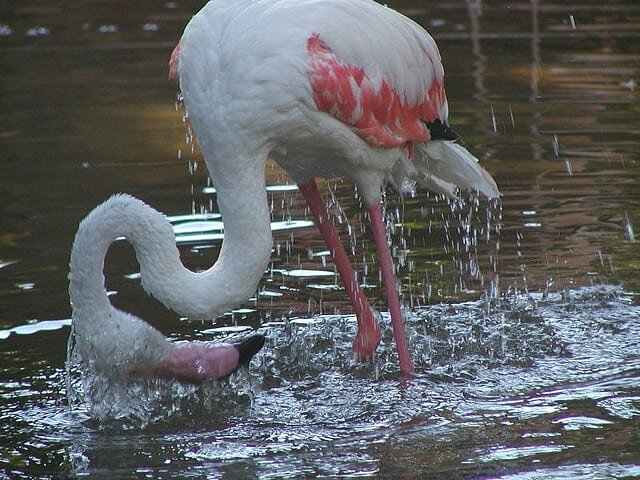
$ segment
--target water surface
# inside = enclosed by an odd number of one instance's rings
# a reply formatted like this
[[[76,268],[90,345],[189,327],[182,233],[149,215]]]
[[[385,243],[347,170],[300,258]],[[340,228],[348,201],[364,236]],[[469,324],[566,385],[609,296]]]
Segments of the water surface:
[[[6,478],[115,477],[188,478],[350,477],[511,478],[626,478],[640,476],[640,312],[639,308],[640,114],[637,83],[640,78],[640,7],[632,0],[574,5],[560,1],[423,3],[406,1],[392,3],[428,28],[439,43],[445,64],[452,125],[499,183],[503,196],[499,206],[475,199],[455,206],[425,192],[403,199],[389,191],[386,209],[407,316],[408,333],[418,375],[412,383],[399,381],[389,329],[374,362],[354,364],[349,352],[355,321],[330,259],[298,193],[284,173],[271,164],[267,169],[275,242],[272,261],[254,298],[215,323],[185,323],[143,294],[133,252],[123,241],[113,246],[106,261],[107,284],[114,305],[143,317],[174,339],[229,339],[256,329],[267,335],[267,344],[249,369],[223,384],[198,388],[152,383],[104,393],[123,416],[118,421],[92,422],[83,403],[68,406],[65,364],[70,312],[66,290],[69,248],[79,220],[95,205],[117,191],[134,194],[172,217],[185,264],[195,269],[211,266],[219,250],[222,230],[204,165],[189,144],[173,84],[167,81],[167,59],[181,30],[201,2],[67,2],[51,5],[29,0],[0,6],[0,350],[3,367],[0,379],[0,465]],[[375,307],[385,311],[371,235],[350,183],[332,179],[322,188]]]

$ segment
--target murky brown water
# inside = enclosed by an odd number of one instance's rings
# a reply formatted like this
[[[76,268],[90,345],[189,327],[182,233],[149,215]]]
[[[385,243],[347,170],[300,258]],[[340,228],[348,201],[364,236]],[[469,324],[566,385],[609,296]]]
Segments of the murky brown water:
[[[387,205],[405,303],[412,308],[407,324],[419,376],[410,386],[396,382],[394,353],[387,340],[374,364],[352,365],[348,356],[353,319],[317,231],[309,226],[302,199],[279,169],[268,167],[276,249],[257,296],[216,325],[260,328],[268,337],[267,347],[252,366],[250,394],[243,375],[219,390],[173,391],[154,408],[175,413],[155,419],[106,427],[88,421],[81,407],[67,410],[64,364],[69,314],[66,279],[69,250],[78,222],[92,207],[115,192],[131,192],[172,217],[215,209],[215,194],[208,193],[205,166],[186,143],[181,113],[175,108],[176,88],[167,81],[167,58],[185,23],[201,2],[11,2],[0,5],[0,359],[0,464],[6,478],[112,477],[220,477],[409,476],[468,478],[604,478],[640,476],[640,312],[636,296],[640,293],[640,86],[640,6],[633,0],[606,2],[406,2],[390,2],[426,26],[438,41],[445,63],[452,124],[495,177],[503,194],[501,206],[486,211],[486,203],[453,206],[423,192],[403,200],[390,192]],[[227,336],[228,330],[211,331],[212,325],[182,323],[142,293],[131,248],[117,243],[109,253],[106,270],[113,303],[148,320],[175,338]],[[355,250],[354,257],[375,306],[384,308],[370,235],[350,184],[333,180],[324,187],[325,197],[339,200],[332,210]],[[179,239],[184,262],[193,268],[210,266],[220,246],[219,234]]]

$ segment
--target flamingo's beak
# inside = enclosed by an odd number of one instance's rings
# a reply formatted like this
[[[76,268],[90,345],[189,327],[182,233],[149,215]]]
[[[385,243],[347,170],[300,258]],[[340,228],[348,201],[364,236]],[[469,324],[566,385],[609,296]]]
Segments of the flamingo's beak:
[[[131,376],[152,377],[172,379],[185,383],[199,384],[205,381],[225,378],[242,366],[247,366],[255,354],[263,347],[265,339],[263,335],[256,334],[249,337],[237,344],[224,343],[188,342],[176,344],[166,359],[158,364],[154,368],[143,371],[132,371]]]
[[[265,337],[261,334],[257,334],[249,337],[242,341],[241,343],[232,345],[238,350],[239,355],[238,366],[247,366],[256,353],[260,351],[263,346],[265,341]]]

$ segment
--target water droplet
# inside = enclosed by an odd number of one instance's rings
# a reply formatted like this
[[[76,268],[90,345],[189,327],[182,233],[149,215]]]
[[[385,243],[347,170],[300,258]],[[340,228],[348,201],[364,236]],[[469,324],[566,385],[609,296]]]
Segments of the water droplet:
[[[38,26],[30,28],[26,31],[26,35],[30,37],[47,36],[50,34],[50,30],[46,27]]]
[[[565,160],[565,168],[568,175],[571,176],[573,175],[572,165],[570,161],[571,160]]]
[[[556,134],[555,133],[552,137],[552,147],[553,153],[555,157],[558,157],[560,153],[560,150],[558,138]]]
[[[496,118],[495,111],[493,107],[491,107],[491,122],[494,133],[497,133],[497,123]]]
[[[105,24],[98,27],[98,32],[103,34],[108,33],[114,33],[118,32],[118,28],[116,25],[112,24]]]
[[[631,223],[627,212],[625,212],[626,223],[625,226],[625,232],[628,240],[632,242],[636,241],[635,240],[635,237],[633,227]]]
[[[637,82],[633,79],[629,79],[631,80],[625,81],[620,83],[620,87],[621,86],[628,89],[634,92],[637,85]]]

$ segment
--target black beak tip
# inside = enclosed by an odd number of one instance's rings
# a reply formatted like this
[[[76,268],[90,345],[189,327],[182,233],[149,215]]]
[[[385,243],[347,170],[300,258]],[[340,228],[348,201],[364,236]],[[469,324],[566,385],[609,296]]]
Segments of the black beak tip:
[[[238,365],[248,365],[251,360],[255,354],[259,352],[263,346],[265,341],[265,337],[261,334],[257,334],[249,337],[245,339],[240,343],[234,345],[239,353],[239,358]]]

